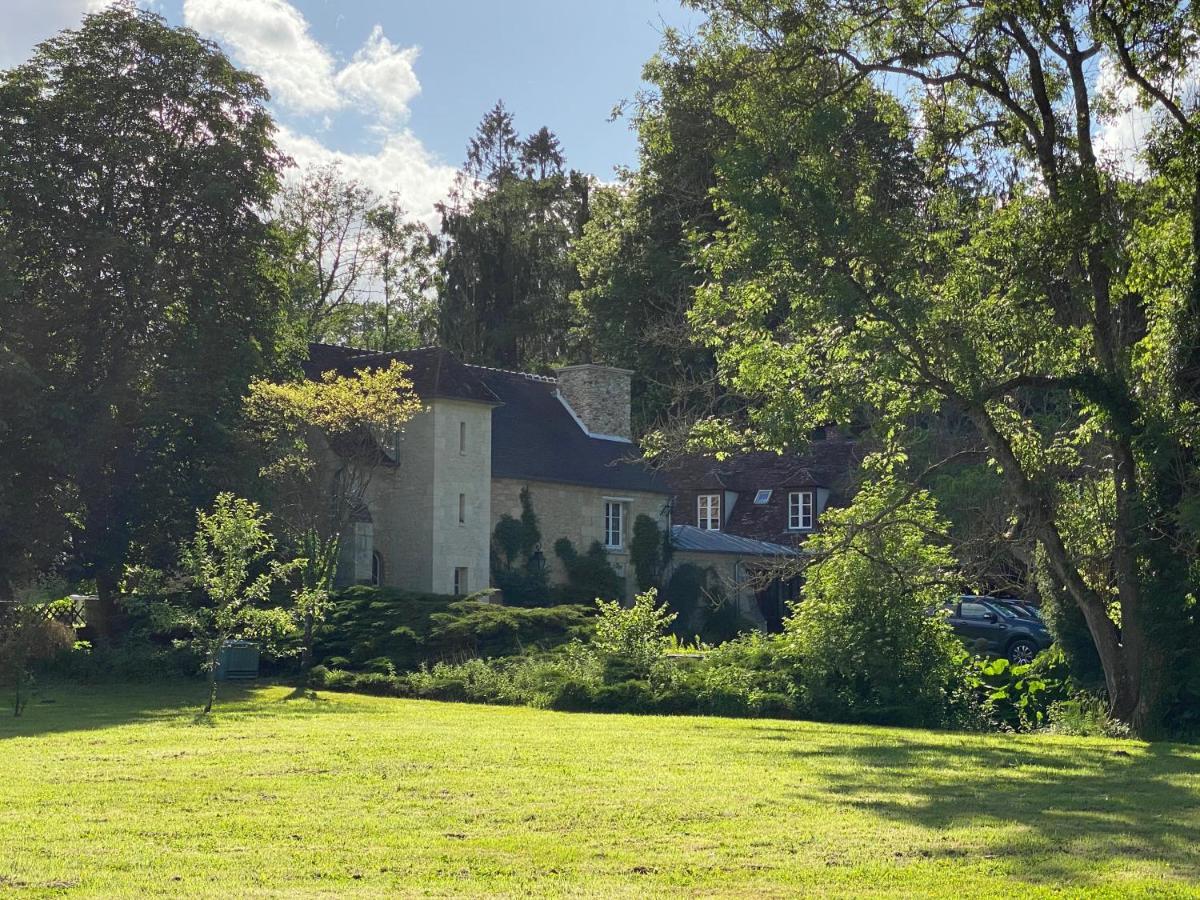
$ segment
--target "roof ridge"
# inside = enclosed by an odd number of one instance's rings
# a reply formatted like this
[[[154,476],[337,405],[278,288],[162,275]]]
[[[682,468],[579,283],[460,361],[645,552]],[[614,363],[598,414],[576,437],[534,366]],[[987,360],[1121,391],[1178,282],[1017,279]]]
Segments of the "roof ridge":
[[[308,341],[308,347],[318,347],[347,352],[353,354],[363,354],[377,352],[363,348],[340,344],[336,344],[320,341]]]
[[[465,367],[503,374],[520,376],[529,380],[546,383],[556,383],[557,379],[552,376],[541,375],[534,373],[523,372],[516,370],[509,370],[496,367],[483,366],[476,364],[464,363]]]
[[[370,355],[387,356],[418,351],[441,350],[447,353],[452,352],[438,344],[433,344],[410,348],[387,351],[341,344],[335,344],[323,341],[308,341],[309,346],[314,346],[350,352],[362,355]]]

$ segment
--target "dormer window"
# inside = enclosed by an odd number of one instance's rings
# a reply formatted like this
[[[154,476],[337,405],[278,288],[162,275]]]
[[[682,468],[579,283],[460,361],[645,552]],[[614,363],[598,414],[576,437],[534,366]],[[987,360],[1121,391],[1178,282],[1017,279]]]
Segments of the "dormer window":
[[[763,489],[758,490],[753,501],[755,505],[765,505],[769,502],[773,492],[772,489]]]
[[[802,491],[789,493],[789,530],[802,531],[813,531],[814,525],[815,495],[813,491]]]
[[[719,531],[721,527],[721,494],[702,494],[697,496],[697,527],[703,530]]]

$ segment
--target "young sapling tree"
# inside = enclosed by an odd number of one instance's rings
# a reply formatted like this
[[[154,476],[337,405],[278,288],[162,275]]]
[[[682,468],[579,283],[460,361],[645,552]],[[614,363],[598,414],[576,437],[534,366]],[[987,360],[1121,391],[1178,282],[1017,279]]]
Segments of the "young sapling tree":
[[[271,587],[305,562],[300,559],[285,563],[275,559],[276,541],[267,528],[270,517],[254,502],[223,492],[217,497],[211,512],[198,509],[196,532],[181,554],[182,566],[194,585],[206,595],[210,603],[179,613],[175,623],[186,626],[191,633],[191,644],[203,656],[208,677],[208,697],[203,713],[210,713],[217,694],[216,670],[219,650],[226,641],[237,638],[258,640],[269,645],[295,630],[294,620],[287,610],[271,603]]]

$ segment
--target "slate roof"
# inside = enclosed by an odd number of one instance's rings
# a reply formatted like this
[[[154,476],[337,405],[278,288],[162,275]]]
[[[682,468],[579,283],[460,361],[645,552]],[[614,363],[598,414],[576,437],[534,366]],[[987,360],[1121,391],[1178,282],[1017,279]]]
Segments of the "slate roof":
[[[856,450],[855,442],[839,437],[815,439],[799,454],[780,454],[770,451],[759,451],[737,455],[721,461],[703,455],[689,455],[672,460],[667,469],[671,484],[685,485],[699,489],[726,490],[752,494],[760,489],[774,488],[835,487],[844,480]]]
[[[808,532],[790,531],[788,527],[788,496],[793,490],[829,490],[827,507],[844,504],[851,495],[862,452],[856,442],[836,434],[830,437],[813,440],[802,453],[781,454],[765,451],[741,454],[722,461],[699,455],[676,458],[665,467],[663,474],[672,487],[674,498],[673,519],[680,523],[696,524],[698,494],[722,494],[723,532],[760,541],[793,545],[806,539]],[[754,504],[756,492],[768,489],[773,492],[765,504]],[[725,492],[737,493],[736,501],[728,509]]]
[[[492,416],[492,477],[554,482],[594,487],[614,491],[644,491],[670,494],[670,486],[643,462],[635,444],[588,437],[558,398],[555,378],[464,364],[446,349],[434,347],[386,353],[313,343],[304,370],[310,378],[330,369],[346,375],[359,368],[378,366],[396,358],[410,366],[409,376],[419,397],[460,399],[489,403],[495,407]]]
[[[704,530],[692,525],[673,525],[671,529],[672,542],[676,551],[692,551],[696,552],[762,556],[795,556],[798,551],[793,547],[744,537],[721,531]]]
[[[554,378],[469,366],[501,403],[492,413],[492,477],[558,482],[595,487],[615,491],[645,491],[667,494],[671,490],[662,478],[642,462],[636,444],[588,437],[557,396]]]
[[[498,402],[473,369],[463,364],[450,352],[438,346],[388,353],[374,352],[323,344],[310,344],[310,356],[304,367],[307,376],[314,377],[325,371],[333,370],[348,375],[357,368],[385,366],[394,358],[410,367],[407,376],[412,382],[419,397],[456,399],[494,404]]]

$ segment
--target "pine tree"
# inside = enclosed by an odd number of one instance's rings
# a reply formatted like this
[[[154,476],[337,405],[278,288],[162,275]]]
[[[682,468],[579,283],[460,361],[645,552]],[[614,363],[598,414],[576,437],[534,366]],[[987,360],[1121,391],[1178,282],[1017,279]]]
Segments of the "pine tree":
[[[508,368],[540,369],[567,358],[572,324],[570,294],[578,282],[569,252],[586,216],[589,185],[585,176],[566,171],[564,154],[555,135],[544,127],[522,141],[515,129],[511,115],[500,102],[486,115],[468,146],[467,159],[448,201],[439,207],[446,248],[441,261],[441,290],[438,313],[439,341],[471,362]]]

